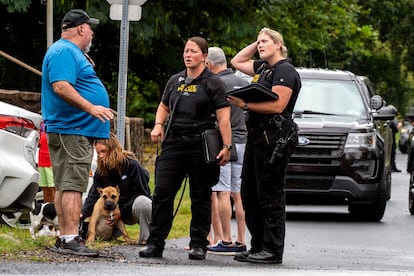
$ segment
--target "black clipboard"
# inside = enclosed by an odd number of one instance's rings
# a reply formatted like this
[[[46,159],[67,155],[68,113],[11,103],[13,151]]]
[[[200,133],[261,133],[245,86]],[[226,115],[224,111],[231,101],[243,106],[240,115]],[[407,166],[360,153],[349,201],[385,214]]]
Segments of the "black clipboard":
[[[206,163],[211,163],[219,161],[219,160],[215,159],[218,154],[223,148],[222,140],[220,132],[218,129],[206,129],[202,134],[203,147],[205,158]],[[229,162],[237,161],[238,159],[236,147],[233,138],[232,140],[232,146],[230,158]]]
[[[243,99],[246,103],[252,102],[256,102],[273,101],[279,99],[278,95],[271,90],[258,83],[253,83],[249,85],[244,87],[229,91],[225,92],[226,97],[227,96],[232,96]]]

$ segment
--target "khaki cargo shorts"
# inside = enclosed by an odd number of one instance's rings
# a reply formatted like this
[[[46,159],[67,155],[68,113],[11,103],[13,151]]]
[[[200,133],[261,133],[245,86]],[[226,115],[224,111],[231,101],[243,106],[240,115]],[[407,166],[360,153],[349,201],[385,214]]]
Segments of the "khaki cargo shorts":
[[[57,191],[77,191],[82,193],[86,192],[88,184],[89,176],[93,154],[93,149],[92,144],[88,137],[76,135],[67,135],[55,133],[48,133],[48,144],[51,157],[55,185]]]

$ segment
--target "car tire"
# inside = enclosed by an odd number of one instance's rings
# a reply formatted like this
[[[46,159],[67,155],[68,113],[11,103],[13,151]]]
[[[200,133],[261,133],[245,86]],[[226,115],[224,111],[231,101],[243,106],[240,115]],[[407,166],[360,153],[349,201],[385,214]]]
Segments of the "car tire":
[[[399,149],[401,153],[406,154],[408,152],[408,148],[407,144],[399,144]]]
[[[378,195],[377,199],[375,199],[373,203],[367,204],[350,204],[348,209],[352,216],[356,218],[357,220],[370,221],[376,222],[381,221],[385,212],[386,204],[388,195],[387,188],[387,173],[384,172],[382,176],[379,184]]]
[[[387,200],[388,202],[391,198],[391,190],[392,184],[391,171],[390,167],[387,167],[385,170],[386,184],[386,188]]]

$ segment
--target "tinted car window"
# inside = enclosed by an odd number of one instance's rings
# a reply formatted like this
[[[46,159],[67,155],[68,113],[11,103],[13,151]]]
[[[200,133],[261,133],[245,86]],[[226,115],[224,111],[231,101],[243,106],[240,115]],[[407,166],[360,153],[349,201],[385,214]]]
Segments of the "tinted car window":
[[[353,82],[340,81],[334,80],[306,79],[302,79],[302,88],[295,106],[294,113],[299,113],[303,112],[310,113],[314,112],[317,113],[326,113],[338,115],[343,115],[355,117],[357,119],[368,117],[367,110],[361,97],[361,94]]]

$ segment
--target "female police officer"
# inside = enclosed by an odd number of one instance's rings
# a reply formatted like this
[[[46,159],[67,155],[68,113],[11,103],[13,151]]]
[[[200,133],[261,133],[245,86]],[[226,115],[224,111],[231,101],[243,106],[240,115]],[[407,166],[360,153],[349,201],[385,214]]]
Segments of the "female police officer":
[[[232,65],[241,72],[253,76],[252,82],[257,82],[270,89],[279,96],[278,100],[255,103],[246,103],[241,98],[230,97],[228,102],[248,111],[246,122],[248,129],[248,140],[246,146],[242,178],[241,190],[246,222],[251,235],[251,247],[249,251],[236,255],[234,260],[256,263],[281,263],[283,255],[285,231],[285,198],[284,187],[285,175],[289,157],[297,142],[297,127],[292,118],[292,113],[301,85],[300,77],[287,56],[287,49],[280,33],[264,27],[258,34],[257,40],[240,51],[232,60]],[[257,50],[261,59],[255,61],[251,59]]]
[[[189,178],[192,218],[190,228],[190,249],[189,258],[199,260],[205,259],[208,242],[207,237],[210,229],[211,217],[211,187],[218,182],[220,166],[225,164],[230,160],[231,140],[230,107],[224,94],[225,88],[222,81],[205,67],[208,50],[208,43],[202,37],[193,37],[186,42],[183,55],[186,70],[172,76],[167,83],[161,101],[157,110],[155,124],[151,134],[152,141],[156,143],[162,139],[162,150],[156,161],[155,184],[152,218],[150,226],[150,236],[144,249],[139,252],[140,257],[162,257],[166,239],[171,228],[173,219],[173,208],[174,198],[187,174]],[[218,162],[209,164],[204,159],[201,134],[204,130],[215,127],[217,120],[224,146],[217,156]],[[163,127],[169,115],[169,122],[164,133]]]

